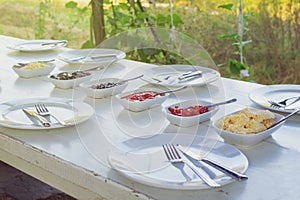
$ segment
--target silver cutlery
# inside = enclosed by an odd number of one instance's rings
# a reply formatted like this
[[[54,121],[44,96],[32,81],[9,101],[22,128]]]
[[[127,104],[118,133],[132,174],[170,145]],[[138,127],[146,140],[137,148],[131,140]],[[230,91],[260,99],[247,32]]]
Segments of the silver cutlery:
[[[179,80],[181,81],[185,79],[187,79],[193,77],[200,76],[201,77],[203,73],[202,71],[193,71],[195,72],[185,73],[178,77]]]
[[[118,83],[118,84],[122,84],[127,82],[133,80],[143,77],[145,75],[141,75],[131,78],[126,79],[119,82]]]
[[[51,125],[47,119],[42,116],[39,115],[34,111],[27,109],[23,108],[25,109],[22,109],[25,114],[27,115],[30,120],[34,119],[38,121],[45,127],[50,127]]]
[[[153,97],[160,95],[162,95],[168,93],[179,91],[187,88],[187,86],[184,86],[182,87],[170,90],[168,90],[154,94]]]
[[[165,144],[163,145],[162,146],[164,151],[167,158],[171,163],[173,165],[178,168],[183,168],[183,167],[185,164],[200,178],[208,185],[211,187],[220,187],[221,185],[216,182],[212,179],[211,179],[207,173],[200,168],[197,168],[195,167],[191,164],[189,164],[189,161],[180,155],[180,154],[175,146],[171,144]]]
[[[202,105],[204,106],[210,108],[208,107],[213,107],[221,105],[226,104],[232,103],[237,101],[237,99],[235,98],[228,100],[216,103],[206,105]]]
[[[83,56],[71,58],[66,58],[66,60],[74,62],[79,61],[81,61],[87,58],[90,58],[92,60],[96,60],[102,58],[115,58],[118,56],[115,54],[102,54],[104,55],[90,56],[92,57]]]
[[[276,122],[266,129],[269,129],[276,126],[277,125],[291,117],[296,114],[300,111],[300,107],[298,107],[298,108],[293,111],[293,112],[288,115],[284,117],[280,120]]]
[[[236,180],[239,181],[247,180],[248,178],[249,177],[245,175],[237,172],[221,164],[209,159],[201,157],[201,156],[189,150],[183,148],[182,146],[178,145],[177,144],[178,149],[189,159],[190,159],[193,164],[195,162],[193,161],[199,162],[203,162],[222,172],[227,175]]]
[[[62,44],[66,44],[68,42],[65,40],[60,40],[62,41],[58,41],[50,42],[42,43],[41,46],[54,45]]]
[[[183,73],[179,75],[178,74],[174,75],[168,75],[164,77],[161,79],[156,77],[152,77],[152,80],[156,81],[157,83],[168,82],[170,84],[175,83],[181,83],[191,81],[198,78],[202,77],[203,72],[201,71],[190,71]]]
[[[272,100],[267,100],[270,104],[271,107],[280,108],[285,108],[299,101],[300,100],[300,96],[294,96],[296,97],[291,97],[283,100],[281,101],[276,102]],[[290,101],[292,102],[289,102]]]
[[[63,126],[66,126],[67,124],[67,123],[61,120],[54,115],[50,113],[50,112],[44,104],[39,104],[35,105],[36,110],[39,115],[43,117],[49,117],[50,120],[50,116],[54,118],[57,122]]]

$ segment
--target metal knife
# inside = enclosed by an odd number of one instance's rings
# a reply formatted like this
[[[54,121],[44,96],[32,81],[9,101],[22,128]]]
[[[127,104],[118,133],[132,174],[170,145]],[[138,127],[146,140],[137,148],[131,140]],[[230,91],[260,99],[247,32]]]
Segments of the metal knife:
[[[239,181],[247,180],[248,178],[249,177],[245,175],[237,172],[216,162],[202,157],[189,150],[183,148],[182,146],[178,145],[177,144],[178,149],[193,163],[196,161],[197,162],[203,162],[211,166],[227,175],[236,180]]]
[[[182,81],[184,80],[192,77],[199,76],[198,78],[202,76],[203,72],[201,71],[193,71],[195,72],[187,73],[186,73],[178,77],[179,80]]]
[[[34,111],[28,109],[24,109],[24,108],[22,109],[25,114],[30,118],[32,117],[33,118],[38,121],[45,127],[50,127],[51,125],[47,119],[39,115]]]
[[[201,168],[197,167],[194,167],[194,163],[188,158],[188,156],[181,151],[179,151],[177,152],[182,154],[181,158],[184,163],[195,173],[207,184],[211,187],[221,187],[221,185],[215,181],[215,180],[210,177],[208,173]]]

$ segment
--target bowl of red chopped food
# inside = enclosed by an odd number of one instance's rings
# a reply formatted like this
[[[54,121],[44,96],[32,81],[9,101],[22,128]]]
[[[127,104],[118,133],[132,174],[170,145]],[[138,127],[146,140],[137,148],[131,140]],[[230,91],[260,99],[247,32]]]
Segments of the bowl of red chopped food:
[[[136,90],[123,93],[116,95],[116,98],[120,103],[123,107],[131,111],[137,112],[149,109],[156,106],[160,105],[168,98],[169,94],[170,93],[160,94],[159,93],[164,91],[157,88],[141,88]]]
[[[120,93],[127,87],[128,83],[129,82],[116,78],[103,78],[105,79],[94,80],[88,81],[80,84],[80,86],[86,93],[89,97],[96,98],[104,98],[119,94]]]
[[[211,104],[210,102],[197,100],[188,100],[170,105],[164,108],[164,112],[166,116],[166,117],[170,122],[172,124],[183,127],[188,127],[197,125],[201,122],[208,121],[218,110],[218,106],[208,107],[204,106]]]

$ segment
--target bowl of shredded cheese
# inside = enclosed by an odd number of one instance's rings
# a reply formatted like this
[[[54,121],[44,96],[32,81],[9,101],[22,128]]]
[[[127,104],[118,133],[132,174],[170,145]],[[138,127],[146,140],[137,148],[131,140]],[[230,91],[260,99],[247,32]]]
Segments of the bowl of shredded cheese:
[[[50,62],[44,63],[46,62],[31,62],[23,66],[15,65],[11,68],[21,77],[26,78],[30,78],[40,76],[45,76],[49,74],[55,68],[55,64]]]
[[[271,126],[285,116],[275,113],[268,110],[258,110],[250,108],[246,108],[228,115],[217,120],[213,122],[213,126],[216,130],[219,135],[223,138],[225,142],[239,146],[248,147],[259,143],[273,134],[277,130],[279,129],[284,122],[272,128]]]

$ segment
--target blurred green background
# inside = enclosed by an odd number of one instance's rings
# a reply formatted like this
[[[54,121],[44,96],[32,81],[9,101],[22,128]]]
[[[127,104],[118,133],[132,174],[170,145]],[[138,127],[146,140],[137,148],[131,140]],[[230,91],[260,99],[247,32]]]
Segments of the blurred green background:
[[[300,84],[300,0],[243,0],[243,42],[238,37],[239,25],[238,21],[240,1],[224,0],[187,0],[177,1],[173,0],[173,19],[176,31],[187,34],[205,48],[219,68],[222,76],[265,84],[276,84],[285,83]],[[0,0],[0,34],[26,39],[65,39],[69,41],[68,47],[73,48],[91,47],[92,43],[91,38],[91,10],[90,0],[69,1],[65,0]],[[169,1],[160,0],[140,1],[129,0],[125,1],[114,1],[104,0],[104,17],[106,37],[108,38],[118,33],[128,30],[150,26],[170,28],[171,24]],[[149,57],[138,56],[131,54],[132,59],[149,62]],[[248,69],[250,77],[240,75],[240,69]],[[240,60],[241,44],[243,48],[243,61]],[[158,54],[162,58],[171,58],[164,55]],[[143,9],[137,5],[141,2]]]

